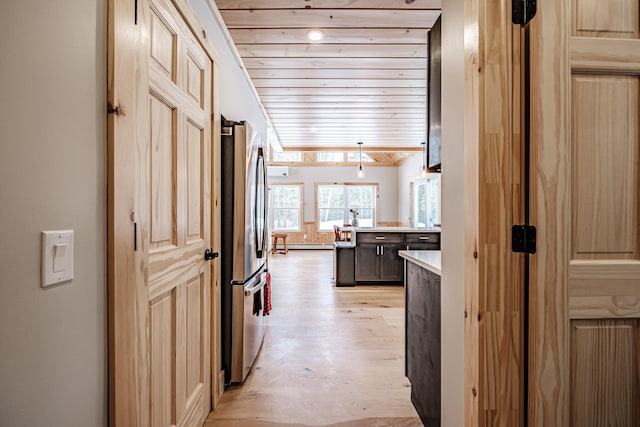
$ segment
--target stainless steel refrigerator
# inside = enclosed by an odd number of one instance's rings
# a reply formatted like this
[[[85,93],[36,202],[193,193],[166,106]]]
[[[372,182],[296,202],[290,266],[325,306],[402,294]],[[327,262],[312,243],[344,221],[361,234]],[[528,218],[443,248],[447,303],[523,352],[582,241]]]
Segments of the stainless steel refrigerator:
[[[235,122],[227,120],[223,116],[221,141],[222,193],[221,256],[222,280],[221,333],[222,345],[222,368],[225,372],[225,384],[243,382],[253,366],[261,347],[265,331],[265,320],[263,314],[263,294],[267,279],[266,268],[267,240],[266,220],[267,210],[265,147],[261,139],[247,122]]]

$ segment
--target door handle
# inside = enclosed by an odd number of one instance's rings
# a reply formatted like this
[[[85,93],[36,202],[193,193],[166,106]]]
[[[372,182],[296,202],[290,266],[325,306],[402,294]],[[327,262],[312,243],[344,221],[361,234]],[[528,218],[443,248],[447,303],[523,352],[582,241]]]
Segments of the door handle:
[[[207,248],[205,251],[204,256],[205,261],[209,261],[210,260],[218,257],[219,255],[219,253],[217,252],[213,252],[211,248]]]
[[[380,246],[381,250],[381,255],[384,255],[384,246]]]
[[[380,255],[380,246],[377,245],[376,248],[376,254],[377,256]]]

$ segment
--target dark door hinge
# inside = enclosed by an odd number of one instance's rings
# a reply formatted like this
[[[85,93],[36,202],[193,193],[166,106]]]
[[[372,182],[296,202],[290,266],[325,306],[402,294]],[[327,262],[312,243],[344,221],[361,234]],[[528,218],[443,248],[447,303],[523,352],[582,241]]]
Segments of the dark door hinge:
[[[118,116],[123,115],[121,116],[126,116],[122,107],[118,105],[114,107],[111,103],[108,103],[107,109],[107,113],[110,114],[114,114]]]
[[[526,25],[530,21],[531,21],[536,14],[536,0],[512,0],[512,20],[513,24],[522,25]]]
[[[529,225],[512,225],[512,251],[516,253],[521,253],[536,254],[536,227]]]

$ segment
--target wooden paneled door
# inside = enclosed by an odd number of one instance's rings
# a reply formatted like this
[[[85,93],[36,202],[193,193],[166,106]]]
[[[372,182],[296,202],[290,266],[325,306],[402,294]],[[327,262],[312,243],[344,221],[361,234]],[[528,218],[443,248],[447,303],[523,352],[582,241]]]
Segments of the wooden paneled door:
[[[530,386],[530,426],[640,426],[640,323],[640,231],[639,227],[640,195],[639,131],[640,75],[639,4],[637,0],[556,0],[538,3],[538,15],[532,22],[532,140],[534,151],[533,177],[535,210],[532,222],[538,226],[538,253],[533,256]]]
[[[110,422],[112,426],[201,426],[211,409],[211,265],[204,257],[205,250],[211,246],[212,61],[172,0],[141,0],[137,2],[115,0],[110,2],[111,34],[110,43],[109,92],[110,108],[109,229]]]

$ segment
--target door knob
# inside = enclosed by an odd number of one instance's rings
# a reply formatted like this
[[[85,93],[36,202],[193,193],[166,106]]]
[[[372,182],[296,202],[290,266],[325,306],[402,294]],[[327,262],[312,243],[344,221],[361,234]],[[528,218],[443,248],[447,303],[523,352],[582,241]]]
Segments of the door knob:
[[[219,255],[219,253],[217,252],[213,252],[211,248],[207,248],[205,251],[204,256],[205,261],[209,261],[210,260],[218,257]]]

